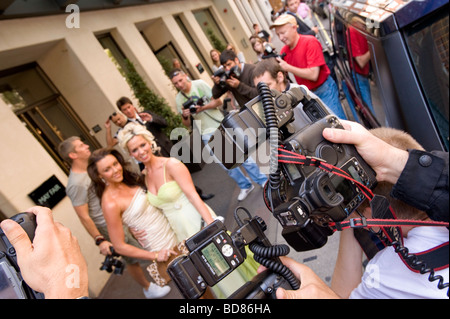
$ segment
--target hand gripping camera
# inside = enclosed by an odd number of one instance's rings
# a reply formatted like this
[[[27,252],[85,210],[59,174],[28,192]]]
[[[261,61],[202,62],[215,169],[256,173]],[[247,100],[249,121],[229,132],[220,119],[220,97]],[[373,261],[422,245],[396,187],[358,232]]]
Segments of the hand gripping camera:
[[[105,270],[109,273],[115,272],[113,273],[117,275],[122,275],[124,270],[125,266],[121,260],[120,259],[120,255],[116,252],[112,246],[110,247],[111,255],[106,256],[104,261],[102,263],[102,267],[101,265],[100,270]]]
[[[196,106],[199,105],[199,106],[203,106],[209,103],[208,98],[205,96],[196,99],[192,97],[188,97],[188,98],[182,105],[184,110],[185,109],[189,109],[191,114],[196,114],[197,110]]]
[[[266,42],[265,44],[264,42],[264,52],[261,58],[264,59],[272,58],[276,58],[278,57],[282,59],[286,56],[286,53],[279,55],[275,49],[271,44]]]
[[[231,78],[232,77],[239,78],[241,74],[241,72],[238,66],[236,65],[229,70],[227,71],[221,66],[218,70],[214,72],[213,76],[218,77],[220,78],[219,83],[218,85],[222,88],[226,88],[226,80]]]
[[[17,262],[17,257],[16,252],[4,233],[0,227],[0,299],[44,299],[44,295],[31,289],[23,280]],[[31,241],[33,240],[36,227],[36,218],[34,214],[28,213],[21,213],[11,217],[11,218],[24,228]]]
[[[177,257],[168,265],[167,272],[175,283],[184,297],[188,299],[196,299],[202,296],[208,287],[213,286],[223,279],[243,263],[247,256],[244,246],[249,245],[250,250],[254,253],[255,260],[268,268],[268,270],[260,274],[228,298],[235,299],[260,299],[273,298],[277,287],[283,287],[289,289],[299,289],[298,281],[286,266],[281,264],[278,257],[289,253],[289,247],[285,245],[272,246],[264,234],[266,226],[263,220],[258,217],[251,217],[248,211],[239,206],[235,212],[235,217],[239,227],[235,232],[229,233],[221,221],[217,220],[212,223],[185,241],[190,254]],[[242,209],[247,213],[248,217],[243,222],[237,215],[237,210]]]
[[[304,86],[296,87],[284,93],[269,89],[265,83],[258,83],[259,96],[247,103],[241,111],[228,114],[210,140],[209,145],[217,159],[230,169],[238,166],[246,160],[268,137],[270,146],[270,170],[269,180],[264,189],[265,204],[283,227],[282,235],[295,250],[304,251],[322,247],[332,233],[328,223],[342,221],[364,201],[365,197],[361,187],[372,188],[376,185],[375,173],[360,156],[353,145],[335,144],[324,139],[321,132],[326,128],[344,129],[337,117],[329,113],[328,109],[319,98],[312,93]]]

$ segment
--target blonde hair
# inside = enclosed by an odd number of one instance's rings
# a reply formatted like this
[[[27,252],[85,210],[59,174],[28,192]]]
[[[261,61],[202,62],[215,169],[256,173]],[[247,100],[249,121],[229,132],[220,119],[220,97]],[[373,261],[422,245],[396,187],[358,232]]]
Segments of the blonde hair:
[[[126,125],[118,134],[117,138],[121,147],[129,152],[127,145],[130,140],[135,136],[141,136],[150,143],[153,153],[159,152],[160,148],[155,141],[155,138],[151,132],[146,129],[143,125],[136,123],[131,122]]]

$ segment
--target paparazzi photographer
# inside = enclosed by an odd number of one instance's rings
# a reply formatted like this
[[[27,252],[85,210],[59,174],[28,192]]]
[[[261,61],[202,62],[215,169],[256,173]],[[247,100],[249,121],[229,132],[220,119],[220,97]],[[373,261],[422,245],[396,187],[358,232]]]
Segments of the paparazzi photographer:
[[[178,112],[182,114],[182,123],[187,127],[193,127],[192,119],[201,121],[201,127],[197,128],[202,136],[215,130],[220,122],[223,120],[223,115],[218,108],[222,103],[220,99],[212,98],[211,89],[209,85],[204,80],[190,80],[183,70],[179,69],[174,69],[170,72],[169,77],[173,84],[179,92],[176,97],[176,103]],[[185,107],[182,105],[189,100],[191,97],[191,107]]]
[[[419,150],[404,150],[412,145],[408,139],[406,145],[401,148],[394,147],[376,136],[357,123],[342,120],[345,130],[333,129],[326,128],[323,132],[323,136],[331,142],[339,143],[354,144],[358,152],[376,172],[378,181],[394,184],[391,193],[392,197],[408,202],[419,208],[432,208],[427,212],[431,219],[448,221],[448,153],[438,152],[429,153]],[[304,282],[298,291],[287,291],[281,288],[277,292],[277,298],[283,299],[306,298],[337,298],[336,292],[343,297],[348,297],[350,290],[360,282],[362,276],[344,279],[350,275],[361,274],[361,255],[358,245],[351,232],[344,232],[340,240],[347,244],[346,248],[341,247],[340,252],[346,254],[339,257],[333,278],[333,290],[329,287],[313,273],[311,269],[289,258],[282,258],[283,263],[287,266]],[[393,271],[392,262],[401,263],[394,268],[403,266],[398,256],[389,256],[395,253],[391,246],[376,255],[371,266],[377,271],[383,269],[381,280],[387,285],[391,284],[395,278],[400,277],[404,279],[394,287],[387,287],[383,286],[379,289],[366,289],[373,288],[370,284],[380,284],[376,277],[370,277],[370,273],[364,274],[362,285],[355,290],[353,297],[381,297],[370,293],[379,293],[383,297],[389,296],[394,298],[441,297],[445,294],[445,290],[439,291],[435,283],[426,283],[428,276],[413,272],[405,267],[402,272],[397,272],[390,278],[385,276]],[[448,240],[448,230],[443,227],[423,230],[427,227],[417,227],[414,231],[410,242],[415,252],[434,246],[440,242]],[[448,265],[447,268],[436,272],[444,277],[444,281],[448,282]],[[410,208],[416,218],[426,218],[415,212]],[[421,178],[418,183],[411,183],[412,179]],[[419,288],[413,287],[417,282],[421,282]],[[424,285],[432,285],[427,291]],[[350,261],[346,265],[343,261]],[[394,134],[395,139],[399,134]],[[403,290],[403,295],[398,291]]]
[[[287,14],[281,16],[275,20],[271,28],[275,28],[276,33],[280,39],[285,45],[280,52],[281,55],[285,54],[284,59],[278,58],[277,59],[282,69],[293,74],[298,84],[304,85],[317,96],[341,119],[347,119],[346,115],[340,101],[338,88],[326,63],[321,44],[315,37],[311,36],[298,34],[296,30],[297,22],[293,16]]]
[[[224,117],[222,113],[216,108],[221,104],[220,99],[213,98],[211,88],[202,80],[189,80],[184,72],[178,69],[175,69],[170,72],[169,77],[174,85],[179,91],[176,98],[178,112],[182,113],[183,120],[183,124],[188,127],[192,126],[191,117],[195,120],[195,123],[200,123],[201,127],[198,129],[202,137],[203,143],[207,144],[211,136],[220,124]],[[228,175],[234,179],[240,188],[240,192],[237,199],[240,201],[244,200],[247,196],[254,188],[250,180],[244,174],[239,167],[229,170],[223,167],[227,171]],[[250,177],[262,187],[268,178],[264,174],[260,173],[258,166],[253,162],[246,161],[243,165]],[[191,98],[197,100],[201,97],[210,98],[210,102],[202,106],[195,105],[196,112],[192,113],[189,108],[183,108],[183,104]]]
[[[233,50],[224,50],[220,56],[220,61],[225,71],[229,72],[237,68],[238,72],[230,73],[225,82],[224,86],[220,85],[220,76],[214,76],[212,77],[215,84],[212,89],[212,94],[213,98],[217,99],[227,92],[230,91],[241,108],[249,101],[258,95],[258,92],[253,83],[253,71],[256,65],[245,63],[241,63]],[[239,72],[239,75],[235,74]]]
[[[409,298],[447,298],[445,289],[437,289],[436,283],[429,281],[428,275],[423,275],[407,268],[400,257],[395,251],[393,247],[387,247],[381,250],[371,257],[372,253],[367,254],[370,260],[363,275],[361,266],[362,254],[361,246],[366,251],[367,245],[372,246],[372,241],[359,240],[356,238],[370,238],[370,232],[365,229],[356,229],[351,228],[343,230],[341,234],[339,252],[333,276],[332,286],[333,290],[343,297],[358,298]],[[447,227],[411,226],[401,227],[404,238],[404,245],[410,253],[422,254],[430,250],[434,250],[448,241],[449,233]],[[388,199],[397,219],[432,221],[426,213],[389,196],[393,185],[387,182],[381,182],[372,190],[375,194],[383,196]],[[422,146],[408,134],[402,131],[390,128],[382,127],[370,130],[370,133],[397,148],[403,150],[412,149],[423,150]],[[447,267],[438,265],[433,276],[442,276],[444,282],[448,282],[448,257],[446,257]],[[364,214],[366,218],[372,218],[373,212],[366,201],[358,208],[359,212]],[[436,256],[437,261],[445,258]]]

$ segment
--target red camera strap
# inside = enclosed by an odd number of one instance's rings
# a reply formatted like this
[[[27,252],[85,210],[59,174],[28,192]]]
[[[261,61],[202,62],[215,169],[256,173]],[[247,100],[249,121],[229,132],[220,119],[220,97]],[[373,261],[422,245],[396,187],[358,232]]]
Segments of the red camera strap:
[[[409,254],[407,250],[403,245],[403,238],[400,226],[422,226],[449,227],[449,222],[409,220],[399,219],[367,219],[363,217],[346,220],[341,222],[331,222],[328,224],[333,231],[341,231],[347,228],[367,228],[378,227],[383,231],[377,234],[384,242],[385,245],[395,246],[393,247],[407,267],[413,271],[424,273],[431,269],[438,270],[447,268],[449,264],[449,241],[443,244],[426,251],[413,254]],[[376,197],[369,188],[354,179],[346,172],[337,167],[329,164],[320,158],[305,156],[285,149],[280,147],[278,150],[278,161],[282,163],[312,166],[316,167],[330,173],[335,174],[351,181],[356,185],[370,202]],[[396,216],[390,205],[388,208],[394,217]],[[417,260],[420,256],[420,261]]]
[[[449,222],[428,221],[411,220],[401,219],[367,219],[364,217],[360,217],[347,220],[340,222],[330,222],[329,225],[334,231],[340,231],[344,229],[351,228],[361,228],[365,227],[369,228],[376,227],[385,227],[408,226],[426,226],[447,227],[449,226]]]
[[[281,163],[293,164],[309,166],[314,166],[320,169],[325,171],[342,177],[349,180],[357,185],[357,186],[365,196],[367,198],[370,200],[372,199],[374,195],[372,191],[367,187],[351,177],[348,173],[339,168],[327,163],[322,159],[315,157],[306,156],[287,150],[283,148],[278,148],[278,161]]]

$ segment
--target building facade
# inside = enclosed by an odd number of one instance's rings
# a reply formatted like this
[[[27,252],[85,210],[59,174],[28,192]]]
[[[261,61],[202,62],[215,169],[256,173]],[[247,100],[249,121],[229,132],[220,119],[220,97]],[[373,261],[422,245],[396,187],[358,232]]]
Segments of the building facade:
[[[257,60],[248,40],[252,32],[252,24],[256,22],[268,31],[271,7],[267,0],[188,0],[184,1],[166,1],[155,3],[151,1],[132,1],[134,5],[125,5],[127,1],[110,8],[84,8],[71,1],[57,9],[31,8],[25,11],[26,1],[6,1],[0,8],[0,163],[0,219],[9,217],[36,204],[38,200],[51,197],[67,184],[68,169],[55,150],[60,141],[74,135],[79,136],[94,149],[106,146],[105,120],[116,110],[115,101],[122,96],[128,96],[138,105],[129,86],[120,70],[125,58],[131,61],[150,89],[167,100],[168,104],[175,110],[175,90],[166,74],[168,61],[174,58],[179,59],[191,78],[204,80],[211,84],[211,61],[208,53],[213,47],[212,36],[225,44],[231,42],[250,60]],[[56,220],[70,228],[79,241],[83,253],[88,263],[91,295],[95,297],[100,292],[111,274],[99,270],[104,257],[98,253],[98,249],[79,221],[67,197],[57,198],[52,209]]]

